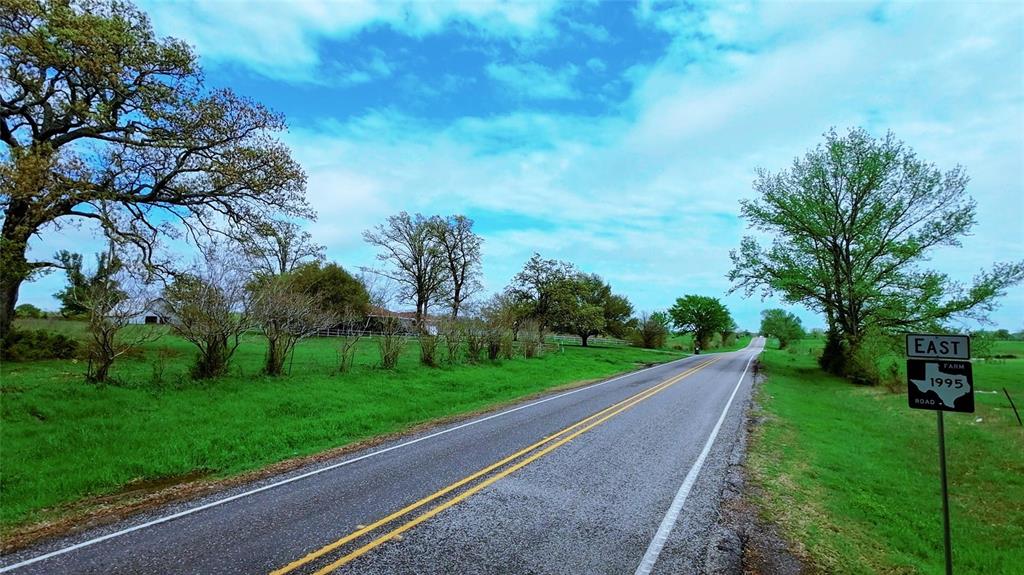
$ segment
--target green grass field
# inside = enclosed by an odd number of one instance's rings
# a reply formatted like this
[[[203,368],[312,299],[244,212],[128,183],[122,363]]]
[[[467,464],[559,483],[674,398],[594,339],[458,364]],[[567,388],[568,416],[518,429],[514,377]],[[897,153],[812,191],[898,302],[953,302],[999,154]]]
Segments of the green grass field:
[[[288,376],[273,378],[261,375],[265,343],[257,336],[248,337],[237,353],[228,377],[196,383],[186,377],[195,349],[181,339],[167,335],[132,356],[116,362],[111,375],[118,383],[98,386],[84,383],[82,361],[7,362],[0,367],[0,398],[2,402],[0,489],[0,529],[7,534],[30,523],[62,516],[72,502],[154,483],[172,484],[182,478],[224,478],[284,460],[316,453],[383,434],[393,433],[433,419],[471,412],[569,383],[601,378],[647,365],[676,359],[684,355],[624,347],[611,348],[566,346],[538,358],[427,368],[418,363],[418,347],[409,344],[395,371],[381,371],[375,341],[361,341],[352,372],[337,373],[337,341],[331,338],[305,340],[299,344]],[[74,335],[82,326],[70,322],[34,322],[26,327],[58,329]]]
[[[796,549],[821,573],[943,573],[941,506],[935,412],[908,409],[906,393],[856,386],[819,371],[815,360],[822,343],[808,340],[795,344],[792,351],[766,350],[761,358],[768,378],[758,397],[767,420],[757,428],[750,449],[748,464],[753,482],[760,489],[755,501],[765,517],[779,524]],[[975,362],[976,414],[945,414],[954,563],[957,573],[1016,574],[1024,567],[1024,436],[1001,389],[1005,386],[1021,409],[1024,405],[1024,342],[997,342],[997,353],[1016,355],[1017,359]]]

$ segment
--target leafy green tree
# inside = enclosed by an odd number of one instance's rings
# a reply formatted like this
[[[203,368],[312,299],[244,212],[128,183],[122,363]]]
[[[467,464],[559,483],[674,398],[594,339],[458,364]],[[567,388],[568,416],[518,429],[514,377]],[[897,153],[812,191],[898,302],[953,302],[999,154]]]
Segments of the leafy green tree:
[[[747,236],[731,255],[734,266],[729,275],[735,289],[781,295],[785,302],[798,303],[824,314],[829,325],[829,352],[844,356],[823,358],[824,366],[841,373],[860,347],[869,329],[891,332],[931,328],[953,317],[983,318],[1009,286],[1024,280],[1024,262],[995,264],[990,270],[980,272],[968,288],[941,273],[921,267],[936,247],[957,246],[975,223],[975,203],[965,193],[968,178],[959,165],[946,173],[920,159],[890,133],[877,140],[860,128],[842,135],[830,130],[825,136],[825,142],[776,175],[760,169],[754,187],[759,197],[741,202],[743,215],[754,229],[775,236],[770,247],[762,247],[755,238]]]
[[[780,349],[786,348],[790,342],[804,338],[805,334],[800,318],[794,314],[781,309],[775,308],[762,311],[761,316],[760,334],[778,339]]]
[[[632,306],[625,297],[613,294],[610,285],[597,274],[575,273],[563,281],[556,290],[553,326],[556,330],[577,335],[581,338],[581,345],[586,347],[590,337],[606,333],[623,334],[632,311]]]
[[[32,304],[26,303],[17,306],[15,311],[18,318],[23,318],[36,319],[44,317],[44,312],[39,308]]]
[[[678,299],[668,312],[676,329],[680,334],[693,333],[695,345],[703,348],[707,348],[713,335],[731,328],[734,324],[733,319],[727,309],[717,298],[695,295],[687,295]]]
[[[995,331],[994,335],[996,339],[1001,340],[1007,340],[1011,339],[1011,335],[1008,329],[1000,328]]]
[[[83,259],[81,254],[63,250],[57,254],[56,258],[65,272],[67,282],[65,288],[53,295],[61,303],[60,314],[65,317],[76,317],[84,315],[87,311],[85,307],[81,302],[88,288],[88,280],[83,270]]]
[[[569,333],[580,336],[582,347],[587,347],[590,337],[600,334],[605,327],[604,311],[601,305],[601,291],[604,286],[599,277],[582,274],[578,274],[562,281],[556,288],[552,313],[551,327],[558,332]]]
[[[273,136],[286,127],[282,117],[229,90],[207,90],[197,56],[184,41],[156,37],[146,15],[128,2],[117,0],[6,0],[0,4],[0,140],[6,148],[0,155],[0,206],[4,215],[0,237],[0,336],[8,332],[22,282],[58,264],[28,259],[28,239],[55,230],[68,221],[93,220],[122,245],[137,245],[149,265],[160,266],[155,248],[159,238],[206,233],[225,225],[251,226],[280,217],[313,217],[304,199],[305,176],[285,145]]]
[[[635,327],[636,323],[631,317],[634,310],[632,303],[624,296],[614,294],[610,294],[604,300],[603,306],[605,325],[605,332],[609,335],[616,338],[625,338],[628,334],[630,329]]]
[[[542,342],[544,336],[559,320],[559,313],[564,315],[567,281],[578,273],[572,264],[557,260],[545,259],[536,253],[524,265],[523,269],[514,277],[511,285],[506,288],[506,292],[515,304],[515,308],[523,315],[522,320],[530,319],[537,323],[539,334]]]
[[[360,318],[370,312],[370,296],[366,287],[362,281],[348,272],[339,264],[331,262],[325,264],[318,261],[314,261],[297,266],[289,275],[289,284],[296,290],[314,297],[318,305],[338,318],[349,317],[354,313]]]

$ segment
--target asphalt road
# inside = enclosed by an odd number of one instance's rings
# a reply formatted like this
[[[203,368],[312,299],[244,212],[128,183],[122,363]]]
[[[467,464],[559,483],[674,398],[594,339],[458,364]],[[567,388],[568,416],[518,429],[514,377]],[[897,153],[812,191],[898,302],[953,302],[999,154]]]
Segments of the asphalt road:
[[[381,573],[702,573],[711,535],[716,528],[718,502],[733,441],[740,429],[750,390],[750,362],[763,345],[760,341],[739,352],[696,356],[437,429],[276,477],[55,541],[2,558],[0,572],[25,573]]]

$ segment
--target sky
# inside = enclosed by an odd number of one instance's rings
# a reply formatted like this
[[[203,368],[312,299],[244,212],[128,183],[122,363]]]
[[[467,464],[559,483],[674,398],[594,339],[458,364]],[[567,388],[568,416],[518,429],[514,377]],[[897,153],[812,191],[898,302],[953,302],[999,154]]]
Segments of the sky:
[[[375,265],[373,252],[360,234],[398,211],[468,215],[484,239],[484,283],[488,293],[502,289],[532,253],[573,262],[582,270],[600,274],[640,310],[663,310],[685,293],[720,297],[742,328],[757,329],[760,311],[779,302],[729,293],[730,252],[750,230],[739,216],[739,200],[751,197],[755,169],[782,170],[820,142],[828,129],[864,128],[879,136],[889,130],[940,170],[962,165],[971,179],[968,191],[977,201],[977,224],[961,248],[936,251],[928,265],[964,282],[995,261],[1024,260],[1024,3],[765,3],[487,2],[143,0],[157,34],[185,39],[197,49],[209,87],[229,87],[286,115],[290,129],[283,137],[309,176],[308,199],[320,218],[304,225],[327,250],[327,256],[349,269]],[[43,234],[30,248],[43,257],[58,249],[99,250],[94,231],[85,226]],[[1024,330],[1024,287],[1015,287],[991,317],[1001,328]],[[64,278],[55,273],[23,287],[21,300],[51,310]],[[810,328],[824,325],[823,317],[790,305]]]

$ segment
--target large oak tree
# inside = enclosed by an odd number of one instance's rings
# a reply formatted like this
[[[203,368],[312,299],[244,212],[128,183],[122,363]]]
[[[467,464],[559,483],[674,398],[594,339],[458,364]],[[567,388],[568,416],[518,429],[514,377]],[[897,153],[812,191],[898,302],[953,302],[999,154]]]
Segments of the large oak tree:
[[[677,331],[683,334],[692,333],[694,337],[694,345],[705,349],[710,345],[711,339],[715,333],[729,332],[735,329],[735,324],[728,310],[717,298],[697,295],[687,295],[677,299],[668,312]]]
[[[753,228],[772,237],[771,246],[763,247],[754,237],[743,238],[740,248],[731,254],[734,266],[729,275],[736,289],[781,295],[785,302],[801,304],[825,315],[837,350],[848,358],[854,357],[869,329],[891,332],[933,328],[954,317],[984,317],[1008,287],[1024,279],[1024,263],[1002,263],[979,273],[969,287],[922,265],[939,246],[957,246],[975,223],[975,202],[964,192],[969,179],[959,166],[945,172],[924,161],[891,134],[876,139],[860,128],[841,135],[832,130],[825,135],[825,142],[795,161],[789,170],[773,173],[761,169],[753,187],[759,196],[742,202],[742,214]]]
[[[139,246],[148,264],[158,264],[155,248],[159,238],[222,229],[228,225],[257,226],[276,218],[313,216],[304,199],[305,176],[286,148],[273,134],[286,128],[283,117],[228,90],[207,90],[194,51],[179,39],[155,37],[147,16],[129,3],[111,0],[2,0],[0,8],[0,196],[4,216],[0,241],[0,333],[8,333],[20,285],[34,274],[56,265],[49,261],[30,261],[26,254],[31,237],[52,232],[70,220],[94,220],[117,242]]]

